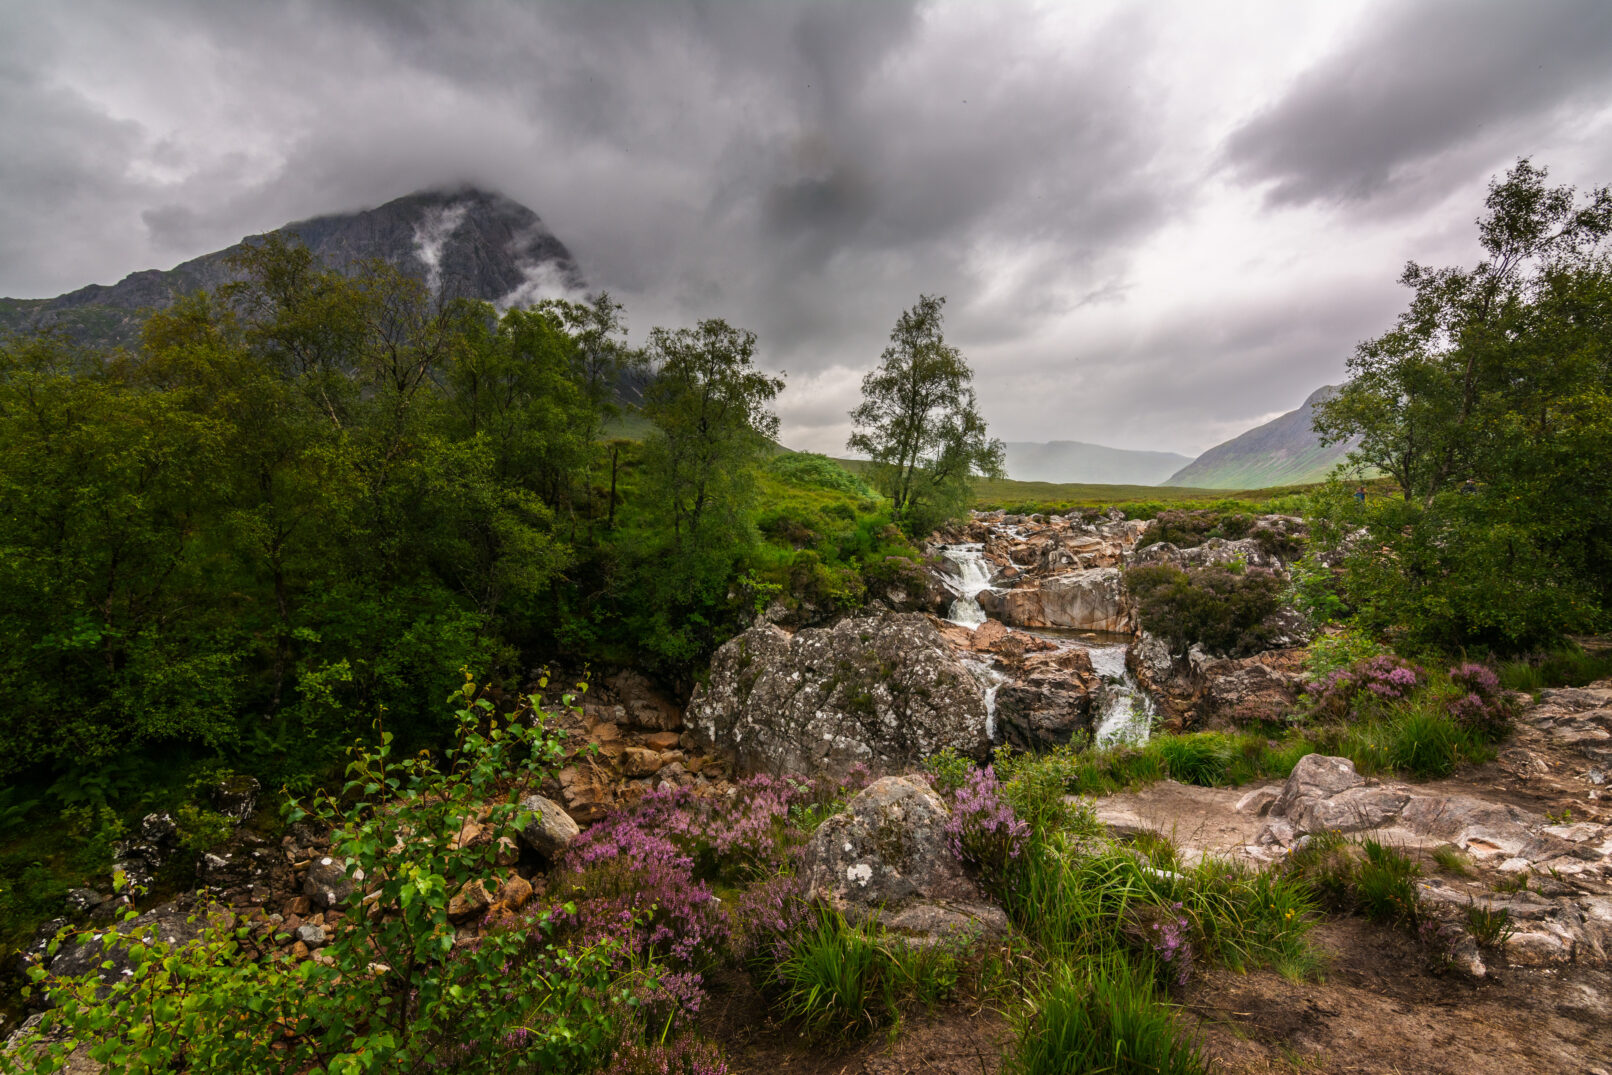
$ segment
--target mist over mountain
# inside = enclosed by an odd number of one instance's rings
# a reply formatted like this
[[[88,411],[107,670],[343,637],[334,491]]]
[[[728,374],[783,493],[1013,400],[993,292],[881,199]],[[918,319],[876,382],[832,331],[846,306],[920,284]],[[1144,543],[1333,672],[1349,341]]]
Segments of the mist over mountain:
[[[1125,450],[1077,441],[1054,441],[1050,442],[1006,442],[1006,470],[1011,478],[1021,481],[1147,485],[1158,484],[1190,461],[1190,457],[1171,452]]]
[[[1164,481],[1163,485],[1226,489],[1247,489],[1320,481],[1355,448],[1356,441],[1324,446],[1311,426],[1314,406],[1334,395],[1338,386],[1324,386],[1310,395],[1298,408],[1208,450]]]
[[[362,262],[380,259],[411,275],[447,297],[475,298],[503,307],[530,303],[540,298],[583,292],[587,282],[570,252],[532,210],[502,195],[464,186],[457,189],[421,191],[367,210],[326,215],[288,224],[268,234],[296,237],[329,267],[345,272]],[[183,262],[171,269],[136,271],[114,285],[92,285],[49,299],[0,299],[0,328],[16,331],[58,326],[83,343],[132,343],[141,322],[141,311],[166,307],[183,295],[220,286],[238,278],[229,263],[231,256],[258,236],[248,236],[242,243]]]

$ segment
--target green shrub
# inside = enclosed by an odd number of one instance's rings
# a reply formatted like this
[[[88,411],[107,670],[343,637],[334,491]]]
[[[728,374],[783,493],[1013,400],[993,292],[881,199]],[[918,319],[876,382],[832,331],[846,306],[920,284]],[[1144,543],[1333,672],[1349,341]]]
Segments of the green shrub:
[[[778,455],[768,462],[767,469],[792,484],[828,489],[867,499],[876,499],[879,495],[861,477],[852,473],[831,458],[811,452],[791,452]]]
[[[924,767],[929,776],[932,787],[943,796],[948,796],[962,787],[976,767],[972,760],[959,754],[951,747],[947,747],[926,759]]]
[[[1283,582],[1273,573],[1263,569],[1249,569],[1240,573],[1220,564],[1183,570],[1170,564],[1148,564],[1127,568],[1124,578],[1126,587],[1136,599],[1139,621],[1144,628],[1165,640],[1175,652],[1182,652],[1198,643],[1211,653],[1241,657],[1267,648],[1275,630],[1267,621],[1282,605]]]

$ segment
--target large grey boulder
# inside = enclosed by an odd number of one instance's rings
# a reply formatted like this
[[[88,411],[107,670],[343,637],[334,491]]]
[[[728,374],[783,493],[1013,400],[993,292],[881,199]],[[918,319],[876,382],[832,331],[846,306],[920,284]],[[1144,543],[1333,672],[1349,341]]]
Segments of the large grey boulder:
[[[922,777],[882,777],[853,798],[844,811],[823,821],[806,847],[800,871],[808,893],[856,921],[878,911],[886,927],[930,937],[966,932],[1000,932],[1006,928],[1006,916],[987,899],[950,850],[946,834],[950,810]]]
[[[1009,624],[1024,627],[1055,627],[1114,633],[1129,632],[1133,627],[1133,616],[1122,586],[1120,569],[1113,567],[1097,567],[1036,579],[1031,583],[1003,591],[982,593],[978,598],[983,609]]]
[[[879,772],[909,766],[947,747],[982,761],[989,750],[983,689],[926,615],[888,613],[844,620],[831,627],[806,629],[792,635],[770,624],[758,624],[722,646],[713,657],[708,681],[696,690],[688,706],[686,724],[703,746],[734,753],[741,770],[802,774],[841,774],[860,764]]]

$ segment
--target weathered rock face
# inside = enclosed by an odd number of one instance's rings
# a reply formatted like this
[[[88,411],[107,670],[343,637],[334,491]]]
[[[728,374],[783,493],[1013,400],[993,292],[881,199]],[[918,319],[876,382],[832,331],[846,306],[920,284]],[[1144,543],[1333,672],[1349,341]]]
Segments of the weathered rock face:
[[[1221,538],[1211,538],[1200,545],[1182,549],[1169,542],[1160,542],[1138,549],[1130,560],[1135,565],[1165,563],[1182,568],[1241,563],[1246,566],[1282,570],[1284,565],[1280,558],[1270,552],[1256,540],[1248,538],[1233,541]]]
[[[1297,702],[1299,686],[1308,679],[1303,666],[1308,651],[1299,647],[1269,651],[1246,658],[1210,662],[1201,669],[1203,681],[1203,719],[1239,725],[1255,722],[1282,720]]]
[[[1300,760],[1268,811],[1269,820],[1256,839],[1254,847],[1275,855],[1311,835],[1327,831],[1375,833],[1380,840],[1403,847],[1432,847],[1448,843],[1480,864],[1511,875],[1526,874],[1542,879],[1506,900],[1485,892],[1482,903],[1507,911],[1518,930],[1505,945],[1507,958],[1520,963],[1577,962],[1603,964],[1612,952],[1612,897],[1607,896],[1606,882],[1612,877],[1612,827],[1594,823],[1560,824],[1512,804],[1362,778],[1348,759],[1311,755]],[[1477,897],[1469,888],[1435,877],[1418,886],[1422,898],[1460,911]]]
[[[989,901],[964,871],[948,846],[945,828],[950,814],[945,804],[921,777],[883,777],[855,796],[843,811],[822,823],[805,849],[800,872],[808,891],[854,921],[880,910],[888,926],[921,934],[950,933],[974,923],[989,933],[1006,929],[1005,915]]]
[[[1034,653],[1017,661],[1013,678],[997,688],[995,717],[998,730],[1007,743],[1019,749],[1041,749],[1067,743],[1076,731],[1091,731],[1101,695],[1101,683],[1086,652],[1074,648],[1054,652]]]
[[[1074,571],[1038,579],[999,593],[988,591],[978,596],[981,607],[1004,622],[1015,626],[1068,628],[1109,633],[1127,633],[1133,628],[1133,617],[1123,591],[1120,572],[1116,567],[1103,567]]]
[[[946,747],[982,761],[988,750],[983,690],[927,617],[920,614],[886,614],[844,620],[830,628],[805,629],[792,636],[771,625],[757,625],[725,644],[714,655],[708,682],[695,691],[685,718],[698,742],[735,754],[742,770],[798,773],[843,773],[859,763],[877,771],[914,764]]]

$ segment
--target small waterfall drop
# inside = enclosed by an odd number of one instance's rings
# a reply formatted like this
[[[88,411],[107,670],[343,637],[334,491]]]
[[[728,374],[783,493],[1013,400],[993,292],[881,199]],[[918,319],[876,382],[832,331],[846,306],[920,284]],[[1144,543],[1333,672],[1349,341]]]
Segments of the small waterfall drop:
[[[1086,648],[1094,669],[1102,680],[1101,711],[1095,724],[1093,740],[1096,747],[1102,749],[1120,745],[1139,745],[1149,739],[1156,714],[1154,702],[1133,678],[1126,664],[1127,644],[1093,645]]]
[[[987,660],[965,657],[962,662],[984,689],[983,695],[986,713],[986,721],[985,728],[988,741],[995,743],[997,735],[995,718],[997,694],[999,687],[1010,678],[997,669]]]
[[[988,618],[977,600],[978,593],[988,589],[992,572],[989,563],[985,558],[983,544],[958,544],[941,548],[941,555],[959,567],[959,574],[955,577],[947,576],[947,586],[958,595],[949,608],[947,618],[951,622],[975,629]]]

